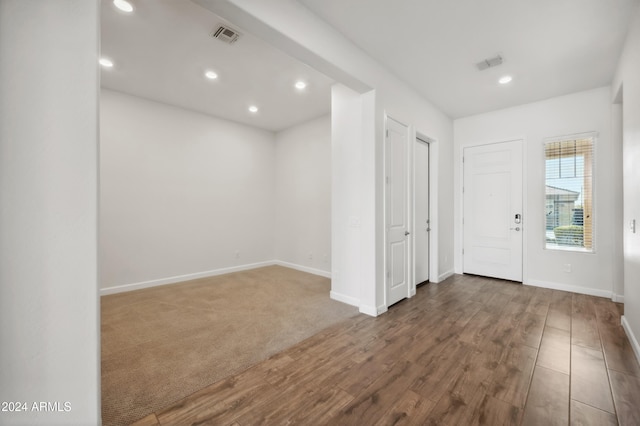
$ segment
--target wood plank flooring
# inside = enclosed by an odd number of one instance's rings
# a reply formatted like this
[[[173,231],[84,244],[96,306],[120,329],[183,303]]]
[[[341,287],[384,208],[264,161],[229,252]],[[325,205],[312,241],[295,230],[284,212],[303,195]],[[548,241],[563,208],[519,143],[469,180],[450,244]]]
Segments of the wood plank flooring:
[[[361,315],[332,327],[238,374],[213,384],[178,402],[139,421],[136,425],[278,425],[282,424],[341,425],[640,425],[640,368],[620,323],[621,306],[606,299],[526,286],[482,277],[456,275],[441,283],[421,285],[413,298],[401,302],[376,319]]]

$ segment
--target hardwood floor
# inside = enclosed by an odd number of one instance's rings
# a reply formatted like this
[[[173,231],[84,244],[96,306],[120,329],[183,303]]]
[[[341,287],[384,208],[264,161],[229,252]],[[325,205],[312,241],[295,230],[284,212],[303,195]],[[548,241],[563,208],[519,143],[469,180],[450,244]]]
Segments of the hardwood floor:
[[[276,425],[280,424],[345,425],[640,425],[640,369],[620,323],[621,306],[606,299],[526,286],[487,278],[457,275],[441,283],[421,286],[414,297],[396,305],[378,319],[361,315],[326,330],[238,374],[211,385],[180,401],[141,420],[137,425]]]

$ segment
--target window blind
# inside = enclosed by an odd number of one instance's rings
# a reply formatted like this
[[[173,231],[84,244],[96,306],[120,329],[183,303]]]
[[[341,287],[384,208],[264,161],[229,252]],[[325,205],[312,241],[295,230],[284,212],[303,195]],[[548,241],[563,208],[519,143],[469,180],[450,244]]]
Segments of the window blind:
[[[545,232],[546,248],[553,248],[574,249],[584,251],[593,251],[594,243],[594,207],[593,181],[594,159],[594,137],[585,137],[572,139],[549,141],[544,143],[545,159],[545,211],[546,223]]]

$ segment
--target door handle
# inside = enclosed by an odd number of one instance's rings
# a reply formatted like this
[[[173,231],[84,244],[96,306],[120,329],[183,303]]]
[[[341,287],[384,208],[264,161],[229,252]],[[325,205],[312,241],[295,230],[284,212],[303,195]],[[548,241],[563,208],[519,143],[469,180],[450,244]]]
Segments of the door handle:
[[[410,235],[410,232],[409,231],[405,231],[404,235],[406,236]]]

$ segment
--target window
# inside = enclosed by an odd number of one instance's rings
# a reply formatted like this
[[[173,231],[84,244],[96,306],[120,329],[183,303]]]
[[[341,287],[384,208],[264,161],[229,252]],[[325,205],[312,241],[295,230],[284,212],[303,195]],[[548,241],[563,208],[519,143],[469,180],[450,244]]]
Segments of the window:
[[[544,147],[545,153],[545,215],[546,219],[545,236],[545,248],[550,249],[559,249],[590,252],[594,252],[594,213],[593,180],[595,135],[592,134],[560,139],[556,138],[545,141]]]

